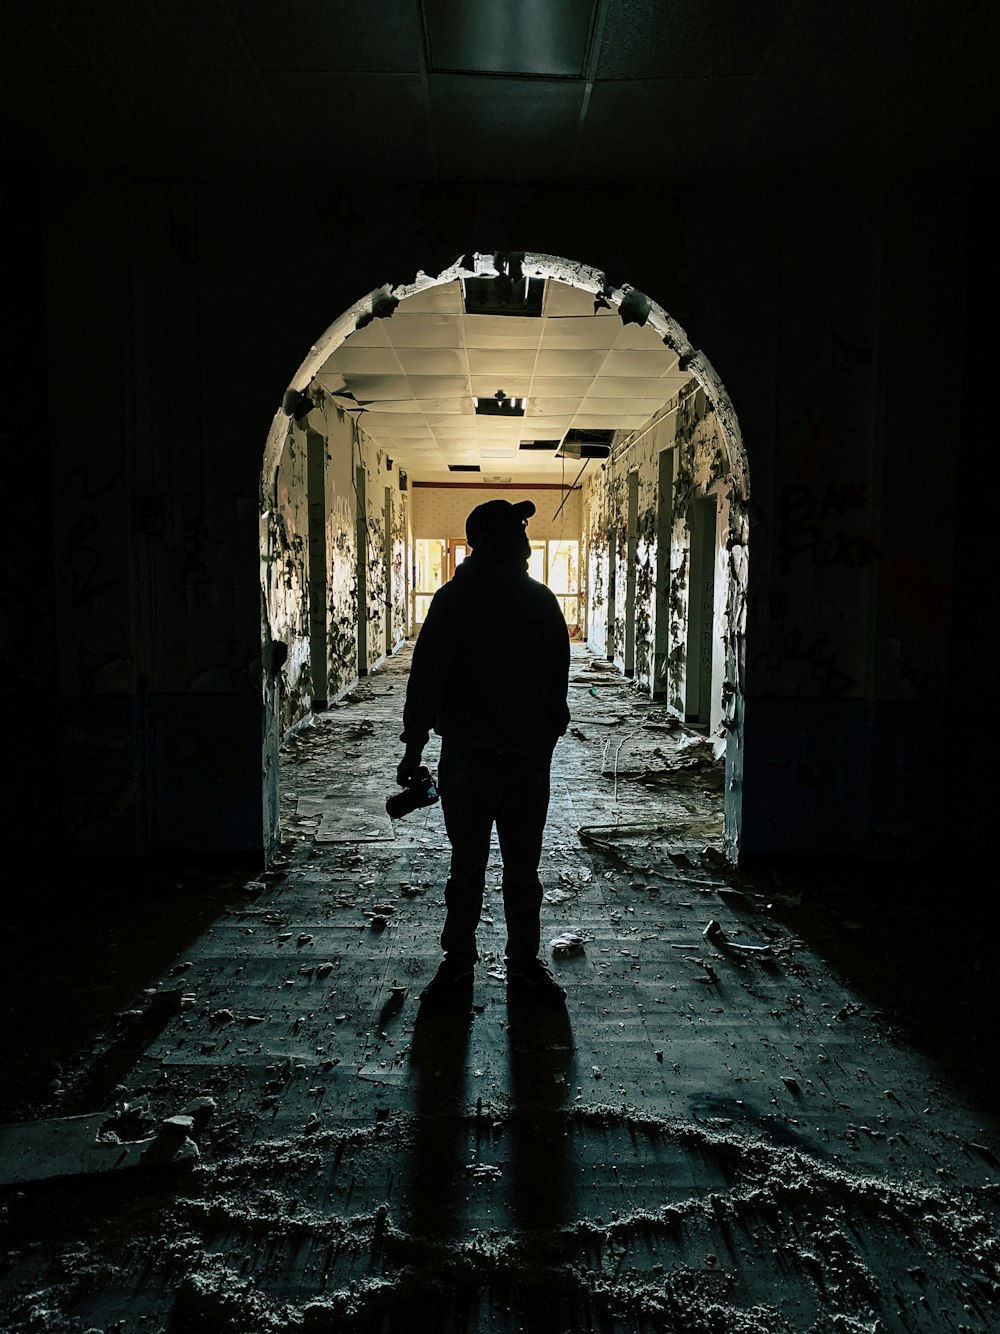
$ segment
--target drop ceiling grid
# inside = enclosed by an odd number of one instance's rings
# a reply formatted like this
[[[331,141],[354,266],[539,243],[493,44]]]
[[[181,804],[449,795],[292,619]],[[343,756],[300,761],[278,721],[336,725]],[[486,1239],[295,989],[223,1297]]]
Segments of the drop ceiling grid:
[[[445,469],[449,463],[516,461],[516,471],[551,472],[554,466],[550,454],[526,454],[518,449],[522,439],[561,439],[569,429],[638,429],[655,413],[677,388],[676,360],[651,328],[620,324],[617,310],[593,312],[591,295],[549,282],[542,318],[465,313],[459,284],[449,284],[404,300],[391,319],[375,321],[351,336],[326,362],[317,378],[334,392],[338,375],[363,408],[360,425],[371,436],[416,467]],[[491,397],[501,389],[510,397],[528,399],[525,416],[507,419],[476,415],[473,397]]]

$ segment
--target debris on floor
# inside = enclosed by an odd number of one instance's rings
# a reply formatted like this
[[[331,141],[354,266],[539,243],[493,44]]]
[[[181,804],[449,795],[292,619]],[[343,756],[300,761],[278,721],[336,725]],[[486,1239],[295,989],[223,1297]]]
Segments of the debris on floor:
[[[13,1333],[270,1334],[347,1329],[385,1334],[420,1328],[476,1334],[599,1329],[608,1334],[674,1329],[690,1334],[985,1334],[1000,1327],[1000,1105],[989,997],[996,995],[996,960],[947,916],[921,920],[911,886],[902,902],[789,874],[756,877],[729,864],[722,849],[722,760],[714,743],[642,696],[604,660],[575,644],[571,727],[556,749],[541,873],[543,948],[567,1006],[528,1014],[507,996],[500,847],[491,848],[472,1004],[466,1013],[422,1014],[418,995],[438,966],[449,851],[440,806],[422,808],[389,826],[383,804],[393,789],[408,649],[303,727],[281,756],[281,860],[182,900],[123,898],[98,921],[81,912],[60,961],[90,1006],[108,987],[101,1025],[60,1046],[68,999],[51,986],[55,956],[16,966],[30,935],[10,929],[8,1014],[31,1027],[33,1054],[10,1052],[6,1126],[0,1127],[0,1327]]]

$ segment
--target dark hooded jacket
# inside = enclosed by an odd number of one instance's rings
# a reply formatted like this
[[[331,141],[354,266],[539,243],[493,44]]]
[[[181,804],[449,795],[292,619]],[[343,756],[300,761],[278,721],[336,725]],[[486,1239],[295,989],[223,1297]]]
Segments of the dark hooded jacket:
[[[558,599],[548,588],[519,570],[498,572],[493,565],[472,553],[456,570],[454,577],[434,595],[414,648],[404,708],[402,739],[409,744],[423,745],[432,729],[446,740],[467,748],[525,754],[552,749],[569,724],[567,696],[570,653],[568,630]]]

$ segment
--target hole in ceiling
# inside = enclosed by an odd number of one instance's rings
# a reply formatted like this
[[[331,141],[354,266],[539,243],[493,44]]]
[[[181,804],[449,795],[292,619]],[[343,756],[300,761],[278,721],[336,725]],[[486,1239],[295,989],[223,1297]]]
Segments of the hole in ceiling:
[[[576,459],[595,458],[605,458],[609,455],[615,434],[613,430],[573,428],[568,431],[556,456]]]
[[[515,417],[526,415],[527,399],[523,397],[508,397],[503,390],[498,390],[491,398],[473,397],[476,415],[484,416]]]
[[[513,280],[506,273],[495,277],[471,277],[462,279],[465,313],[470,314],[507,315],[534,317],[541,318],[545,285],[544,279],[520,276]]]

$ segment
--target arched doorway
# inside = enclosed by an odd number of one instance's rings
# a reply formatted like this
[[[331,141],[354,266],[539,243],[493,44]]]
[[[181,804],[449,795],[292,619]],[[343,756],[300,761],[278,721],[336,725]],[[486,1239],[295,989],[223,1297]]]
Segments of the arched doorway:
[[[273,419],[265,449],[261,482],[262,629],[264,648],[264,824],[272,847],[277,827],[277,758],[281,737],[315,707],[349,683],[342,673],[361,675],[412,626],[411,549],[405,493],[412,480],[389,451],[394,436],[367,435],[365,419],[395,408],[384,387],[373,400],[321,377],[351,340],[378,344],[384,326],[414,302],[424,307],[436,291],[492,280],[527,292],[533,282],[583,293],[595,312],[619,317],[621,330],[641,334],[647,351],[667,349],[674,372],[669,399],[660,393],[647,418],[610,431],[598,482],[588,482],[591,506],[585,543],[585,629],[590,644],[601,644],[627,675],[688,719],[706,724],[726,758],[725,850],[734,861],[739,850],[749,487],[746,454],[733,404],[710,362],[662,307],[632,286],[611,287],[601,271],[549,255],[474,253],[433,276],[420,272],[412,283],[378,288],[343,313],[310,348]],[[501,413],[524,415],[527,400],[498,386]],[[331,517],[324,469],[337,468],[337,513]],[[570,457],[588,459],[588,430],[582,430]],[[498,491],[517,485],[511,474],[492,478]],[[316,624],[333,627],[316,653]],[[477,466],[457,462],[451,470],[480,472]],[[344,559],[330,563],[333,547]],[[332,568],[341,587],[330,587]],[[369,449],[368,467],[358,460]]]

